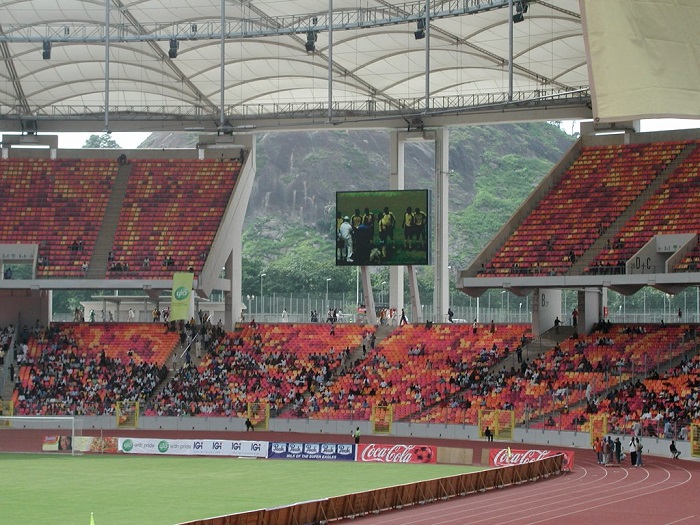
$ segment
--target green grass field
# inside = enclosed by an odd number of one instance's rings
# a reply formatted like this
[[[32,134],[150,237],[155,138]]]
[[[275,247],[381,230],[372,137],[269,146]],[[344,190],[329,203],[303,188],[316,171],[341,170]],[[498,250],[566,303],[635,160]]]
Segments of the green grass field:
[[[415,465],[289,460],[265,460],[147,456],[79,456],[11,454],[0,454],[0,471],[3,475],[0,524],[89,525],[90,513],[94,513],[95,525],[170,525],[186,521],[256,509],[273,507],[308,500],[480,470],[472,467],[445,465]]]

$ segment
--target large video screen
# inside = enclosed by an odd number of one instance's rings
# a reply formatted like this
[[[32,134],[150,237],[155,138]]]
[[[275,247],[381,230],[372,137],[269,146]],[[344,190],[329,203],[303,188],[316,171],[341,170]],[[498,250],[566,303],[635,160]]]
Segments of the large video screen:
[[[398,190],[388,191],[336,192],[336,265],[430,265],[430,194],[429,190]]]

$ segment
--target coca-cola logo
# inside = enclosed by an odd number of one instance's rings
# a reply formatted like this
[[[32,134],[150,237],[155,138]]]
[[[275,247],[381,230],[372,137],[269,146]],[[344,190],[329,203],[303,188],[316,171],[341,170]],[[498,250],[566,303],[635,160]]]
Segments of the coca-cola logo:
[[[498,451],[494,457],[494,463],[496,466],[513,465],[520,465],[544,459],[554,454],[548,450],[509,451],[508,449],[503,449]]]
[[[561,454],[564,456],[562,467],[563,470],[572,470],[574,457],[573,452],[565,451],[539,450],[517,450],[501,449],[496,451],[491,450],[491,465],[496,466],[521,465]]]

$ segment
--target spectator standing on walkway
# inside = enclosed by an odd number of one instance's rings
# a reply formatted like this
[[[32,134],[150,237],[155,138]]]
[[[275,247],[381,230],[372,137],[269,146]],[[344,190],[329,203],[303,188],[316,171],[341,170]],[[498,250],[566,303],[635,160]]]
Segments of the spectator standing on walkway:
[[[669,449],[671,453],[671,457],[674,459],[678,459],[679,455],[680,457],[680,452],[677,448],[674,440],[672,440]]]
[[[636,440],[636,437],[633,435],[630,440],[629,447],[631,463],[632,466],[636,466],[637,462]]]
[[[607,465],[612,459],[612,450],[613,452],[612,443],[612,439],[606,436],[603,440],[603,465]]]
[[[635,438],[636,442],[637,461],[636,465],[640,467],[644,466],[643,465],[643,463],[642,456],[643,446],[640,439],[637,437]]]
[[[620,464],[621,463],[622,453],[622,445],[620,440],[618,436],[613,443],[616,463]]]
[[[593,448],[596,453],[597,459],[598,464],[603,464],[603,449],[601,441],[599,437],[595,437],[593,444]]]

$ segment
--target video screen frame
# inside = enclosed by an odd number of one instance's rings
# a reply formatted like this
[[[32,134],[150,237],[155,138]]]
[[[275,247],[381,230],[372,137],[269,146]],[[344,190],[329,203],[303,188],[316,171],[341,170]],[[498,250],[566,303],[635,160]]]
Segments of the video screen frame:
[[[353,191],[336,192],[336,215],[335,220],[336,242],[336,266],[396,265],[431,265],[431,192],[427,189],[411,189],[409,190]]]

